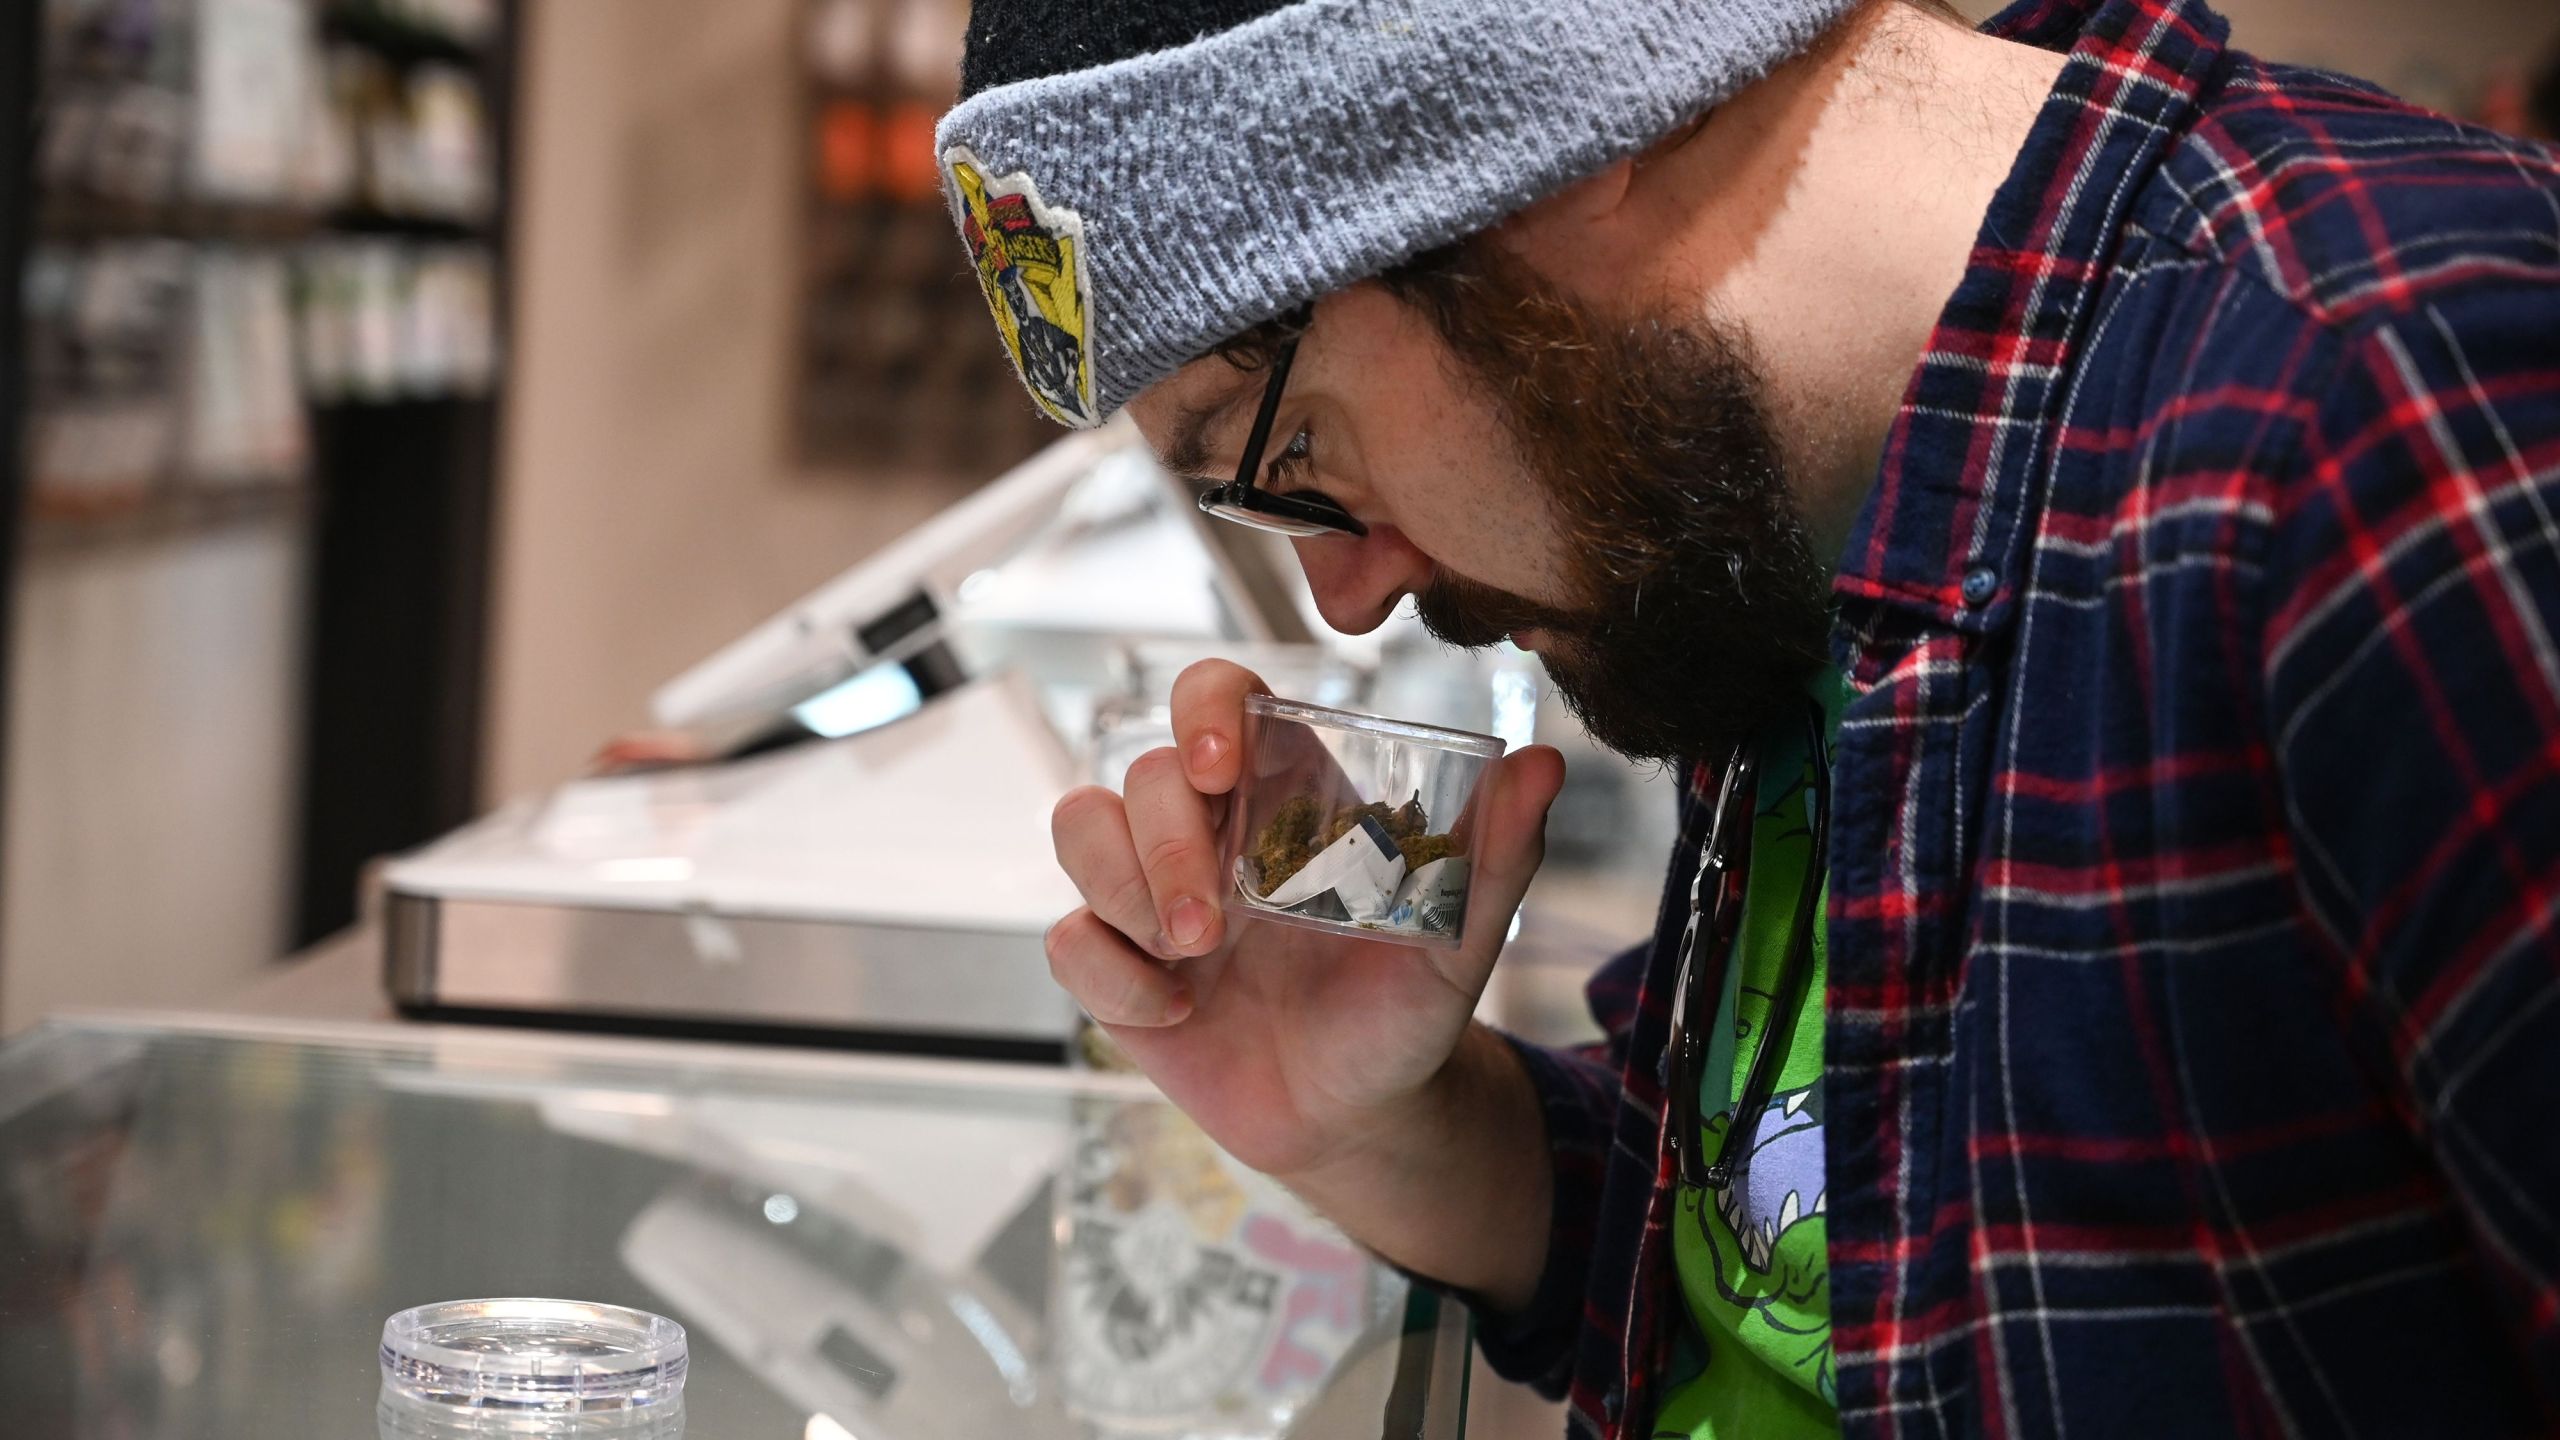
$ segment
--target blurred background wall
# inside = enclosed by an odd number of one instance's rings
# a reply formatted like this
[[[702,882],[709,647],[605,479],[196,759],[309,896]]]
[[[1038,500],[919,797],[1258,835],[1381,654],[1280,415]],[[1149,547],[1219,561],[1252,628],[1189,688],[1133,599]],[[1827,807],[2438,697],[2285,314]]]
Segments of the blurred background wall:
[[[954,478],[882,468],[816,470],[795,459],[789,403],[803,198],[801,0],[544,0],[528,9],[527,105],[519,182],[526,199],[517,234],[516,353],[500,501],[486,782],[491,800],[527,792],[572,774],[604,738],[644,723],[646,695],[678,671],[956,497]]]
[[[0,898],[0,1024],[19,1030],[60,1005],[188,1003],[246,981],[287,946],[287,878],[294,847],[304,518],[292,512],[250,517],[212,533],[153,535],[105,548],[35,548],[20,564],[8,733],[6,880]]]

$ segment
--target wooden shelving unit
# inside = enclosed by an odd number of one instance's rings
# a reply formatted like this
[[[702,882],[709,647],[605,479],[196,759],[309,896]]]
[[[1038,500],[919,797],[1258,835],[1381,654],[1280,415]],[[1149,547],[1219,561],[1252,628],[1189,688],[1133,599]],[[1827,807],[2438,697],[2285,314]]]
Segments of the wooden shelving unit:
[[[368,5],[333,5],[322,13],[322,33],[328,40],[359,45],[396,64],[443,63],[477,69],[489,59],[491,46],[486,42],[417,25]]]
[[[236,207],[182,204],[142,204],[79,196],[47,195],[39,203],[35,227],[37,239],[53,244],[80,244],[142,239],[176,239],[201,242],[288,243],[306,239],[322,231],[321,218],[308,211],[271,207]]]
[[[374,857],[415,846],[467,820],[477,811],[490,534],[502,386],[379,400],[304,398],[309,444],[298,472],[206,484],[179,474],[141,476],[114,490],[28,495],[29,341],[24,311],[29,254],[40,250],[83,265],[120,245],[153,241],[314,257],[347,240],[415,246],[418,256],[477,249],[488,257],[503,357],[511,129],[519,16],[515,0],[499,0],[496,26],[484,40],[427,30],[371,5],[316,0],[322,49],[367,53],[404,82],[435,66],[468,72],[485,111],[490,205],[485,215],[402,214],[362,203],[298,208],[287,204],[133,203],[39,183],[31,171],[47,79],[43,4],[0,5],[0,647],[27,560],[60,569],[114,549],[159,546],[254,525],[291,526],[308,559],[301,579],[298,814],[289,868],[290,942],[306,943],[353,921],[361,868]],[[122,82],[84,58],[64,93]]]
[[[293,932],[299,944],[316,941],[354,922],[362,867],[377,857],[417,846],[466,822],[479,810],[491,537],[504,376],[491,394],[324,402],[313,409],[314,514],[303,793]],[[486,111],[494,177],[489,214],[469,219],[339,209],[326,218],[330,234],[483,246],[495,264],[500,352],[503,356],[520,0],[501,0],[497,28],[484,43],[423,30],[364,5],[334,5],[324,11],[323,39],[362,47],[395,67],[449,63],[475,75]]]
[[[209,485],[157,488],[76,504],[54,497],[27,507],[22,542],[25,555],[55,555],[109,546],[160,541],[288,517],[308,517],[313,509],[313,491],[305,478],[297,476]]]

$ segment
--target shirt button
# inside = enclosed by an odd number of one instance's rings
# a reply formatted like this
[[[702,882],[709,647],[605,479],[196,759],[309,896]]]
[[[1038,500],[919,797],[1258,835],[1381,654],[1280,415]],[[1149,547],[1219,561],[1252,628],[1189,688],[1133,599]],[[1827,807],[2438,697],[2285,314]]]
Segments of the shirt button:
[[[1999,577],[1989,566],[1972,568],[1964,576],[1961,585],[1962,598],[1968,606],[1978,608],[1989,604],[1999,592]]]

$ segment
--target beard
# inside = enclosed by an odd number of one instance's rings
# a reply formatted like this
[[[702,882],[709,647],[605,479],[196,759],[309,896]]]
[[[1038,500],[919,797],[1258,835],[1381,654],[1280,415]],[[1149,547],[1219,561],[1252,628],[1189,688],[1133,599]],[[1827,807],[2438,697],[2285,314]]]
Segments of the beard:
[[[1597,742],[1637,760],[1720,760],[1732,745],[1806,704],[1808,684],[1827,661],[1830,574],[1815,556],[1787,479],[1747,337],[1711,321],[1680,325],[1657,315],[1614,321],[1555,289],[1491,243],[1479,240],[1428,255],[1386,277],[1391,289],[1435,324],[1465,380],[1493,403],[1514,458],[1542,483],[1564,544],[1572,607],[1550,606],[1445,572],[1416,600],[1423,624],[1439,640],[1465,648],[1484,647],[1526,628],[1555,637],[1541,653],[1557,690]]]

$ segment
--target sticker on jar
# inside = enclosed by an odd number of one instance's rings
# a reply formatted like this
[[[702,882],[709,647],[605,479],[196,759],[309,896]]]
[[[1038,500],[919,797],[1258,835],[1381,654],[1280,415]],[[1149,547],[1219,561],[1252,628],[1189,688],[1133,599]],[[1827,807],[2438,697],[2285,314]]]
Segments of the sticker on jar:
[[[1455,934],[1462,919],[1468,890],[1469,864],[1463,856],[1449,856],[1418,867],[1406,877],[1385,920],[1395,928],[1420,930],[1436,934]]]

